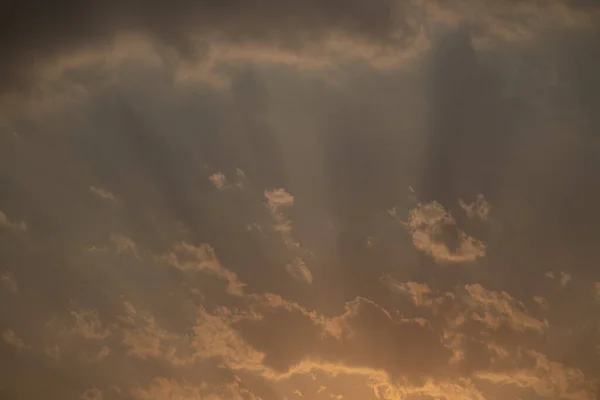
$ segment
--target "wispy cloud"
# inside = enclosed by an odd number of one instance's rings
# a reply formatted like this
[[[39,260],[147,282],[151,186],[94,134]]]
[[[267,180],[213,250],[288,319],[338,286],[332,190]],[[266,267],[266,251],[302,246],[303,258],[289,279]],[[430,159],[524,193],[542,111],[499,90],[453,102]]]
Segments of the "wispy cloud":
[[[15,276],[13,272],[7,271],[3,271],[0,275],[0,281],[5,289],[12,293],[17,293],[18,291],[18,284]]]
[[[475,374],[475,378],[497,384],[512,385],[523,388],[527,388],[532,390],[538,395],[545,398],[558,398],[572,400],[593,400],[588,384],[583,373],[579,369],[568,367],[561,363],[549,360],[547,356],[532,350],[528,350],[524,353],[534,361],[534,366],[531,368],[520,368],[506,372],[479,372]]]
[[[74,321],[74,325],[72,329],[73,333],[80,335],[86,339],[93,340],[105,340],[111,333],[111,328],[103,325],[97,310],[71,310],[70,314]]]
[[[5,342],[10,345],[20,350],[30,349],[31,347],[24,342],[12,329],[8,329],[3,331],[2,337]]]
[[[562,287],[565,287],[572,279],[572,278],[571,274],[561,271],[559,271],[559,276],[557,276],[553,271],[549,271],[545,273],[545,276],[553,280],[557,280],[558,278],[558,281]]]
[[[110,191],[104,188],[102,188],[94,186],[89,186],[89,189],[91,193],[99,198],[115,203],[119,202],[116,196]]]
[[[474,202],[468,204],[462,199],[458,200],[460,206],[465,212],[469,218],[477,218],[484,222],[488,221],[491,210],[491,206],[490,205],[485,198],[483,194],[476,195],[476,197]]]
[[[12,229],[24,232],[28,230],[28,226],[27,225],[24,221],[16,222],[10,220],[4,212],[0,210],[0,228],[4,227],[5,228]]]
[[[286,269],[291,276],[295,279],[302,282],[308,283],[312,283],[313,279],[312,274],[310,270],[307,266],[303,259],[297,256],[292,262],[286,265]]]
[[[465,286],[465,290],[470,297],[471,303],[475,309],[471,318],[484,324],[493,329],[498,329],[501,325],[505,325],[517,331],[533,330],[541,333],[549,327],[548,321],[541,321],[529,315],[524,305],[505,292],[500,292],[487,290],[479,284],[471,284]]]
[[[284,210],[290,207],[294,204],[294,197],[282,188],[278,189],[265,190],[264,194],[267,206],[276,222],[274,226],[274,230],[284,233],[290,233],[292,227],[292,223],[285,215]]]
[[[141,259],[141,256],[139,255],[136,243],[130,237],[120,234],[110,234],[110,241],[115,247],[117,254],[126,254],[133,255],[136,259]]]
[[[176,245],[173,252],[167,254],[162,258],[171,266],[183,271],[197,271],[211,274],[214,276],[227,282],[227,289],[230,294],[239,295],[243,294],[244,283],[239,280],[236,274],[223,266],[220,262],[213,248],[207,244],[202,244],[196,246],[183,242]]]
[[[87,389],[83,392],[82,393],[80,397],[80,400],[102,400],[104,399],[103,392],[97,388],[93,388]]]

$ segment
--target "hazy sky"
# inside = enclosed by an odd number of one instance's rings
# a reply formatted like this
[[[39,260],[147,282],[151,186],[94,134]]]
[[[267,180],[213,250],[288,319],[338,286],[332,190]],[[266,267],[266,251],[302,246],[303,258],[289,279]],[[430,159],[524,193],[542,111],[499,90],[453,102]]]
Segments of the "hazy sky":
[[[466,400],[542,399],[595,400],[600,381],[600,4],[590,0],[253,0],[76,0],[46,1],[18,0],[0,9],[0,400],[199,400],[203,399]]]

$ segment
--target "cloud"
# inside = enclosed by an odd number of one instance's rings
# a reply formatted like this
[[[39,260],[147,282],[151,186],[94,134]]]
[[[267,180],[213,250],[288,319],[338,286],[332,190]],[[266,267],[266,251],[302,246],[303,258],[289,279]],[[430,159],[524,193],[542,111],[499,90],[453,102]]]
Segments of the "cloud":
[[[12,293],[17,293],[18,291],[18,284],[15,276],[13,272],[7,271],[3,271],[0,275],[0,282],[1,282],[5,289]]]
[[[541,397],[550,398],[558,398],[572,400],[592,400],[591,388],[586,380],[584,375],[579,369],[568,367],[558,362],[551,361],[544,355],[538,352],[532,350],[528,350],[524,353],[533,359],[535,363],[532,368],[523,368],[514,370],[506,373],[488,372],[477,372],[474,378],[491,382],[497,384],[512,385],[523,388],[527,388],[532,390]]]
[[[179,381],[162,377],[155,377],[147,388],[136,387],[130,392],[134,399],[139,400],[194,400],[198,399],[215,400],[223,399],[238,400],[255,400],[259,399],[249,390],[241,385],[239,378],[219,386],[213,385],[203,382],[196,384],[184,381]]]
[[[71,310],[70,314],[74,320],[74,325],[72,329],[73,333],[80,335],[86,339],[93,340],[104,340],[111,334],[111,330],[109,327],[105,327],[102,323],[97,310]]]
[[[286,265],[286,269],[291,276],[295,279],[302,282],[311,284],[313,280],[312,274],[310,270],[307,266],[303,259],[297,256],[291,263]]]
[[[232,324],[249,319],[251,320],[257,316],[245,314],[237,314],[224,307],[219,307],[214,314],[208,313],[204,308],[200,308],[193,330],[194,334],[191,341],[195,357],[202,359],[219,358],[222,364],[233,370],[263,371],[267,368],[263,364],[264,354],[249,345],[244,341],[239,332],[232,328]]]
[[[276,222],[273,229],[284,234],[289,234],[292,229],[292,224],[290,220],[285,217],[284,210],[290,207],[294,204],[294,197],[283,189],[272,189],[270,190],[265,190],[264,194],[267,206]]]
[[[225,175],[221,172],[217,172],[210,176],[209,179],[214,186],[219,190],[232,189],[241,189],[244,187],[244,183],[246,179],[245,173],[241,169],[236,169],[236,179],[233,183],[229,183]]]
[[[7,216],[4,212],[0,210],[0,228],[3,228],[2,227],[16,230],[24,232],[28,230],[27,224],[23,221],[16,223],[18,222],[13,222],[9,220]]]
[[[139,255],[136,243],[130,237],[120,234],[110,234],[110,242],[115,246],[117,254],[128,254],[132,255],[137,259],[141,259],[140,255]]]
[[[560,286],[564,287],[572,280],[572,276],[568,273],[561,271],[559,271],[560,276],[559,280]],[[553,271],[549,271],[545,273],[545,276],[553,280],[557,279],[556,275]]]
[[[218,259],[213,248],[206,244],[201,244],[197,246],[182,242],[174,246],[174,251],[162,257],[171,266],[183,271],[198,271],[210,274],[218,278],[227,282],[227,289],[230,294],[239,295],[243,294],[244,283],[239,280],[236,274],[223,266]]]
[[[44,352],[45,355],[51,359],[56,363],[60,363],[61,357],[61,351],[59,346],[57,345],[52,345],[54,346],[49,346],[45,347]]]
[[[469,300],[476,311],[471,314],[471,318],[482,323],[490,328],[495,329],[499,328],[501,325],[505,325],[517,331],[521,331],[532,330],[540,333],[546,330],[549,326],[547,321],[541,321],[529,315],[524,305],[505,292],[489,291],[479,284],[471,284],[465,286],[465,290],[470,297]],[[481,315],[477,310],[481,310]]]
[[[118,203],[118,199],[117,198],[113,193],[106,189],[98,187],[93,186],[89,186],[89,189],[92,194],[102,199],[116,203]]]
[[[97,363],[102,361],[107,357],[110,355],[110,350],[108,346],[104,345],[103,345],[97,353],[87,358],[87,361],[91,363]]]
[[[29,349],[32,347],[26,344],[25,344],[23,340],[12,330],[8,329],[3,331],[2,337],[5,342],[10,345],[14,347],[18,350],[22,350]]]
[[[549,306],[547,301],[544,297],[540,296],[534,296],[533,299],[540,307],[540,308],[544,310],[548,310]]]
[[[193,358],[189,348],[189,337],[168,331],[159,326],[154,316],[147,312],[139,312],[130,302],[126,301],[122,305],[126,314],[119,317],[125,324],[120,331],[123,345],[127,348],[127,354],[133,357],[144,360],[155,359],[164,360],[173,365],[178,366],[185,365],[191,362]]]
[[[457,263],[474,261],[485,256],[486,246],[480,241],[468,235],[456,227],[456,221],[442,205],[434,201],[426,204],[420,204],[409,211],[408,220],[403,223],[412,235],[413,243],[417,249],[427,254],[440,263]],[[391,210],[391,215],[396,216],[396,210]]]
[[[241,62],[258,59],[300,64],[314,63],[330,65],[333,59],[363,60],[376,64],[397,66],[405,64],[413,53],[421,54],[429,43],[427,33],[470,24],[477,33],[475,43],[480,48],[489,48],[495,43],[530,41],[537,33],[549,28],[593,26],[593,12],[559,0],[538,3],[530,0],[517,4],[479,3],[473,0],[440,4],[379,0],[367,3],[357,1],[326,3],[313,0],[306,2],[264,0],[252,7],[239,0],[217,4],[204,0],[195,2],[179,0],[166,7],[159,2],[151,1],[141,8],[115,0],[110,0],[97,4],[93,2],[52,7],[44,5],[32,10],[23,6],[11,7],[0,22],[4,29],[0,46],[9,56],[1,70],[3,78],[0,89],[14,91],[32,89],[38,71],[56,59],[91,48],[107,48],[124,34],[141,35],[154,42],[155,52],[164,53],[165,59],[181,58],[194,66],[188,70],[209,70],[223,58],[232,58]],[[29,30],[11,27],[7,21],[19,21],[18,26],[28,26]]]
[[[424,284],[410,281],[404,282],[399,281],[388,275],[386,275],[380,279],[387,287],[394,291],[402,294],[408,297],[415,306],[420,307],[424,306],[427,307],[440,306],[445,300],[445,296],[439,296],[433,293],[427,284]]]
[[[91,389],[87,389],[80,395],[80,400],[102,400],[104,399],[103,392],[97,388],[89,388]]]
[[[488,221],[491,208],[490,204],[486,200],[483,194],[478,194],[475,199],[474,203],[467,204],[462,198],[458,201],[460,206],[465,212],[469,218],[477,218],[484,222]]]

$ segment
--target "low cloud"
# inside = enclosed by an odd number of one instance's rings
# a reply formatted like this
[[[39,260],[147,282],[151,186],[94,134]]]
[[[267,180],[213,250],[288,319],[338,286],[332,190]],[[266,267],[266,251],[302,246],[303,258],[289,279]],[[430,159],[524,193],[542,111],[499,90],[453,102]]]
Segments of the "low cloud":
[[[455,218],[439,203],[434,201],[426,204],[419,204],[408,212],[408,220],[402,223],[412,235],[413,244],[417,249],[430,256],[439,263],[455,263],[472,262],[486,255],[486,245],[457,228]],[[397,218],[397,213],[394,208],[389,214]]]

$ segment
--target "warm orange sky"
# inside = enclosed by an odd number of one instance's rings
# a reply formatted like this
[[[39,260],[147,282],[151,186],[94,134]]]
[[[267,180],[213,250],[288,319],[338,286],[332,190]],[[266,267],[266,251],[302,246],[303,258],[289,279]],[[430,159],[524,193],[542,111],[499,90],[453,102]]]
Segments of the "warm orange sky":
[[[0,11],[0,400],[195,400],[199,399],[476,400],[595,400],[600,382],[600,233],[600,136],[600,6],[591,1],[543,0],[378,0],[138,1],[128,0],[35,2],[20,0]]]

